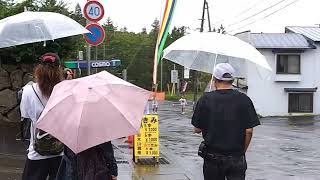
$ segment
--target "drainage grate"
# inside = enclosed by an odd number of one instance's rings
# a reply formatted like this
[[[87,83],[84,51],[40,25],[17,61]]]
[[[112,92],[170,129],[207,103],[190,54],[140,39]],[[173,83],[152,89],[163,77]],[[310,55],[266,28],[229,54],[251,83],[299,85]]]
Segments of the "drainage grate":
[[[127,161],[121,160],[116,161],[117,164],[129,164],[129,162]]]
[[[129,147],[129,145],[118,145],[119,148],[123,148],[128,149]]]
[[[138,159],[138,163],[136,164],[141,165],[154,165],[158,164],[156,161],[156,159],[152,158],[145,158],[141,159]],[[166,165],[171,163],[166,159],[161,157],[160,159],[159,157],[159,164],[163,165]]]

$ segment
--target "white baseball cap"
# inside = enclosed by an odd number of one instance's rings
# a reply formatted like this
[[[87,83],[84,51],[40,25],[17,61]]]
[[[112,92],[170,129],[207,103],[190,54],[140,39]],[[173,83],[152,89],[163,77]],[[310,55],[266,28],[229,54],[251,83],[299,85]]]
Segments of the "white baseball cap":
[[[228,63],[220,63],[216,65],[214,71],[213,76],[217,79],[223,81],[229,81],[233,80],[233,75],[235,72],[234,68]]]

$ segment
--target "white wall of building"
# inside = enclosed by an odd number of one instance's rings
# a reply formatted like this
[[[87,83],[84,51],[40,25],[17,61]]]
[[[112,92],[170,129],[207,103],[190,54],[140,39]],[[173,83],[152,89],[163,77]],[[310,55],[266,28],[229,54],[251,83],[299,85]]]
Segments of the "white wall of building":
[[[284,88],[314,88],[320,86],[320,46],[318,46],[317,49],[312,49],[304,51],[301,55],[301,75],[276,75],[276,55],[271,49],[259,50],[263,55],[265,55],[268,62],[273,69],[274,72],[266,74],[266,71],[252,64],[248,64],[248,68],[247,81],[248,89],[247,93],[254,103],[255,106],[258,113],[263,116],[283,116],[290,115],[288,112],[288,93],[284,91]],[[320,114],[320,89],[314,93],[314,114]],[[295,82],[275,82],[280,79],[290,81],[290,80]]]

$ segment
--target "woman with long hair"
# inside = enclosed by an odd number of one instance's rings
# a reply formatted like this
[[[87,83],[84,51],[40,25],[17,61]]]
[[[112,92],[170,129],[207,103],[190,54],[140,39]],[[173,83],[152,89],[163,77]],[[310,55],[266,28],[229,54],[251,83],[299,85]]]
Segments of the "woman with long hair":
[[[40,135],[35,125],[43,110],[52,92],[55,85],[62,81],[63,77],[62,72],[59,61],[60,61],[59,56],[53,53],[48,53],[41,56],[39,63],[35,68],[34,75],[36,83],[29,85],[25,85],[23,92],[20,107],[22,117],[31,119],[32,121],[30,131],[31,135],[27,158],[25,165],[24,171],[22,176],[22,180],[47,180],[45,179],[54,180],[56,177],[57,171],[60,163],[63,149],[59,148],[54,149],[54,154],[50,149],[45,153],[39,150],[41,145],[40,141],[36,141],[39,139],[47,136],[46,133]]]

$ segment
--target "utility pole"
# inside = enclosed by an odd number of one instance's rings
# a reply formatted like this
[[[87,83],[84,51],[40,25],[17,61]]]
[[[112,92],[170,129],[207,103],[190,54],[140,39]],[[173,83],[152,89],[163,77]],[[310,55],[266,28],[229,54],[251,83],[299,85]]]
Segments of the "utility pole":
[[[200,32],[203,32],[204,30],[205,13],[207,12],[208,22],[209,28],[209,32],[211,32],[211,24],[210,19],[209,8],[207,0],[204,0],[203,5],[202,17],[201,20],[200,18],[201,22]],[[196,104],[199,84],[199,73],[196,71],[194,71],[194,79],[193,77],[194,81],[194,107],[195,109],[195,104]]]
[[[208,20],[209,32],[212,32],[211,28],[211,24],[209,10],[209,6],[207,0],[206,2],[206,7]]]
[[[205,21],[204,17],[205,19],[205,14],[207,1],[205,0],[204,1],[203,7],[202,18],[200,19],[201,21],[201,25],[200,32],[203,32],[204,28],[204,19]]]
[[[160,85],[160,91],[163,92],[163,60],[161,60],[160,63],[161,63],[160,66],[161,70],[160,68],[161,77],[160,82],[161,80]]]

